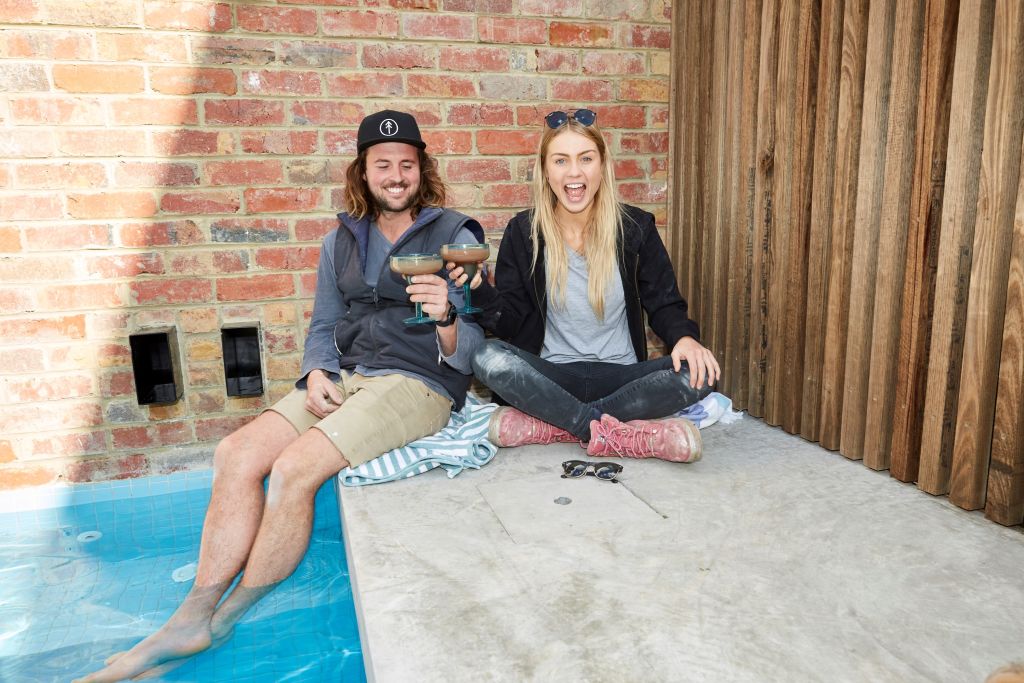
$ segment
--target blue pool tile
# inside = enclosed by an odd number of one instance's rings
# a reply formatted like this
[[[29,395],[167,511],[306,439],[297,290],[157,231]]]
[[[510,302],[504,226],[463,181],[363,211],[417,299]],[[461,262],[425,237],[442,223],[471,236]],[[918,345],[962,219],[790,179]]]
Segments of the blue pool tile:
[[[147,477],[130,479],[130,485],[133,497],[146,497],[154,494],[151,489],[153,483],[151,478]]]
[[[30,499],[31,507],[0,514],[0,565],[15,568],[5,573],[2,590],[9,589],[29,621],[16,633],[4,632],[12,625],[0,623],[0,681],[66,680],[95,669],[111,651],[125,649],[162,625],[185,596],[193,582],[174,582],[172,571],[196,560],[202,523],[209,498],[212,470],[92,485],[55,487]],[[319,492],[311,548],[299,568],[239,624],[235,638],[221,649],[198,656],[162,679],[168,681],[232,680],[259,683],[326,680],[347,682],[365,680],[340,533],[335,490],[329,485]],[[103,536],[89,543],[79,540],[80,533],[98,531]]]

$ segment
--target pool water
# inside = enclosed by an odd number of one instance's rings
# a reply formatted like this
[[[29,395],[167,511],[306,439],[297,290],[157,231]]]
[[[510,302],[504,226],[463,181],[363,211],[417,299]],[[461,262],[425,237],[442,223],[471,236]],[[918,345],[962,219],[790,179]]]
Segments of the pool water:
[[[63,506],[0,514],[0,681],[7,683],[37,683],[67,681],[102,667],[103,660],[114,652],[126,650],[161,626],[185,597],[192,583],[205,511],[209,501],[211,473],[182,474],[121,483],[113,488],[91,485],[76,487]],[[277,683],[287,681],[366,681],[333,481],[329,481],[318,493],[313,534],[308,552],[296,572],[253,608],[236,627],[233,638],[219,648],[199,654],[157,680],[169,681]],[[103,493],[89,496],[90,486]]]

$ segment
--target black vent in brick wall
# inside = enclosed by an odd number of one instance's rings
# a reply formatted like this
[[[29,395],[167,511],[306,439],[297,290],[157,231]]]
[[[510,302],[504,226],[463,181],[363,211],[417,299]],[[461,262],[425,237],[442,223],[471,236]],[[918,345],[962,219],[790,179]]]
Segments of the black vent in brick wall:
[[[263,393],[260,352],[259,331],[256,327],[222,329],[222,343],[227,395],[232,396],[257,396]]]
[[[173,403],[181,396],[181,387],[176,378],[170,332],[152,333],[131,335],[129,339],[137,398],[139,405]]]

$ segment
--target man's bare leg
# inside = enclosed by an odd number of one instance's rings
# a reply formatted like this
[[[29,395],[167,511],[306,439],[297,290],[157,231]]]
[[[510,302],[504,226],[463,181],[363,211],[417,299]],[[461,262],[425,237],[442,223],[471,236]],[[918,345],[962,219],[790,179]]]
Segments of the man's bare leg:
[[[349,464],[345,458],[320,430],[311,429],[285,450],[272,469],[263,519],[247,562],[241,581],[217,609],[211,622],[212,637],[216,639],[225,638],[248,609],[294,571],[307,550],[313,523],[315,493],[324,482]]]
[[[223,440],[215,451],[215,472],[210,502],[204,523],[196,577],[193,587],[181,605],[162,628],[129,650],[110,657],[105,668],[81,679],[79,683],[98,683],[131,678],[167,660],[190,656],[209,647],[212,641],[210,621],[218,602],[246,562],[262,520],[264,503],[263,480],[289,444],[296,441],[297,433],[290,423],[277,413],[267,411]]]
[[[251,607],[294,571],[307,550],[313,522],[315,495],[322,483],[349,464],[322,432],[312,429],[287,447],[273,465],[263,517],[241,581],[216,610],[210,623],[210,636],[214,644],[225,642],[230,636],[234,626]],[[134,680],[144,680],[161,676],[181,665],[190,654],[159,664],[135,676]]]

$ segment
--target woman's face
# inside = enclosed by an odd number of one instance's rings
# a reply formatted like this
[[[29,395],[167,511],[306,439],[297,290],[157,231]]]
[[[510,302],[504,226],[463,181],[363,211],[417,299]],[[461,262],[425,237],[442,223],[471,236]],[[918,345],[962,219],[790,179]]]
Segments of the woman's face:
[[[602,160],[595,143],[585,136],[567,129],[553,138],[549,144],[544,169],[549,186],[557,198],[560,209],[576,214],[589,210],[602,182]]]

